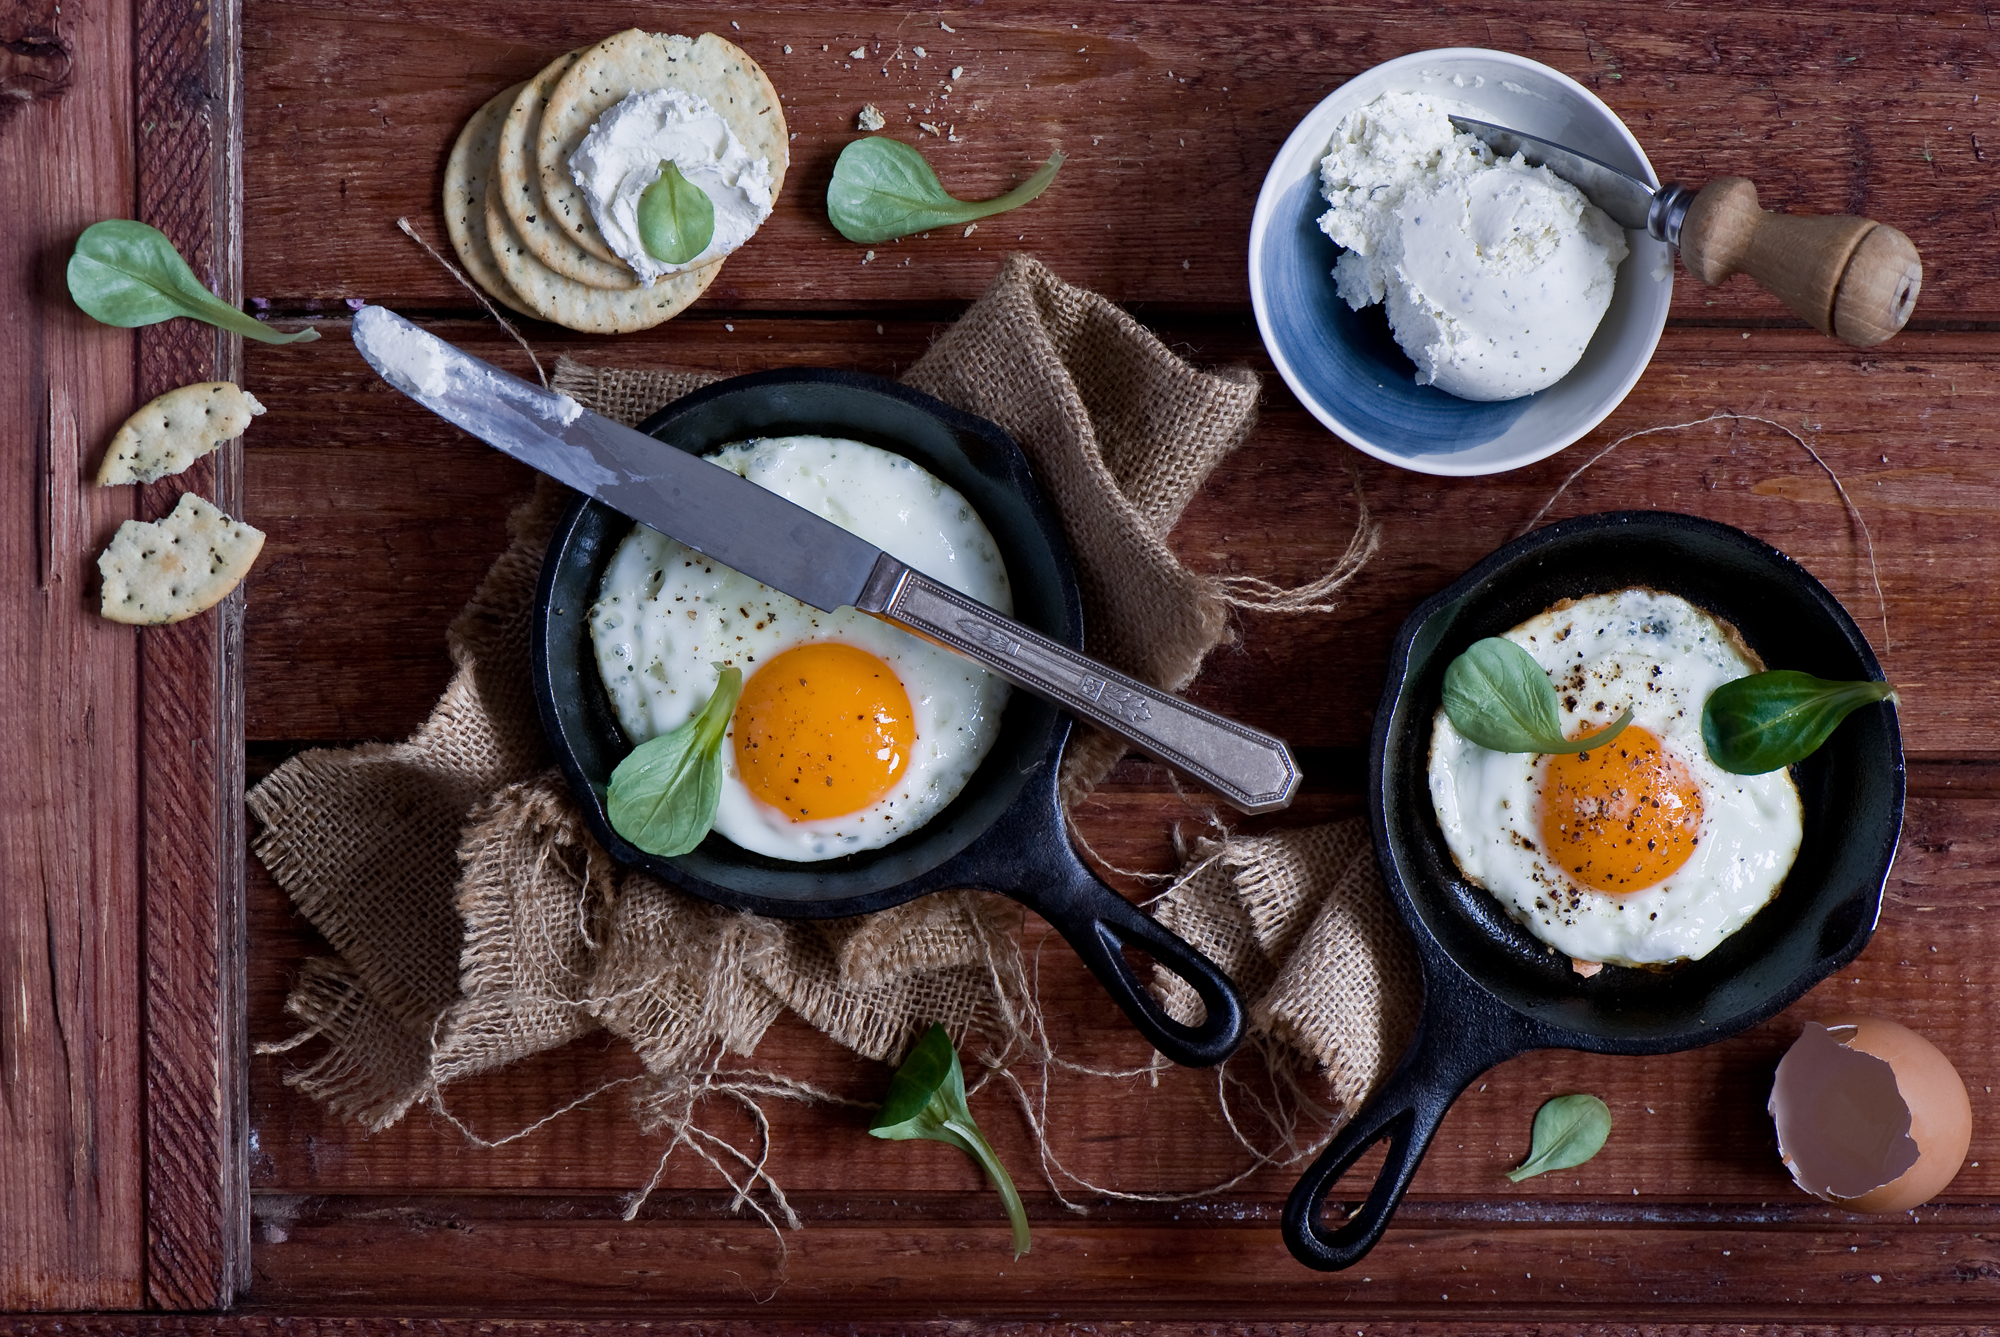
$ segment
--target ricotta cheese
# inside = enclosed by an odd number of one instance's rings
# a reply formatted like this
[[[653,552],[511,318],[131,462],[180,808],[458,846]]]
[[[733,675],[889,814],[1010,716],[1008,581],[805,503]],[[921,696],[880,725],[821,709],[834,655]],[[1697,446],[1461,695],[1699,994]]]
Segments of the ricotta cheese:
[[[1320,219],[1321,230],[1345,249],[1333,270],[1337,293],[1354,311],[1383,302],[1396,340],[1417,366],[1416,380],[1473,401],[1513,399],[1553,385],[1577,364],[1612,299],[1617,267],[1629,253],[1622,230],[1573,185],[1519,158],[1498,161],[1489,146],[1451,126],[1449,114],[1472,112],[1428,93],[1389,93],[1341,118],[1321,167],[1321,190],[1331,207]]]
[[[663,276],[705,266],[738,249],[773,211],[772,176],[768,158],[753,159],[723,117],[702,96],[671,88],[632,92],[605,113],[568,160],[571,172],[606,243],[647,287]],[[659,178],[663,161],[672,161],[682,177],[705,193],[714,207],[714,232],[708,247],[686,264],[672,265],[647,253],[640,239],[636,214],[641,194]]]

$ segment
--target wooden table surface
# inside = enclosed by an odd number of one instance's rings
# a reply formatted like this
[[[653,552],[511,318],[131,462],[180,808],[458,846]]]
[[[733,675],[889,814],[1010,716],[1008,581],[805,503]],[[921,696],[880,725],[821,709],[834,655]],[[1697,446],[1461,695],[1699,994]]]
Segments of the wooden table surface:
[[[673,11],[616,3],[521,7],[428,0],[242,0],[241,13],[115,0],[54,23],[74,76],[0,120],[0,151],[18,174],[7,217],[11,439],[5,509],[7,726],[33,764],[7,772],[0,853],[10,889],[0,914],[0,1308],[73,1310],[216,1309],[242,1289],[232,1327],[514,1315],[535,1330],[729,1318],[772,1330],[951,1323],[1331,1324],[1365,1333],[1818,1325],[1942,1330],[2000,1319],[2000,1174],[1989,1085],[2000,1077],[2000,622],[1990,612],[2000,573],[2000,246],[1995,246],[2000,42],[1984,5],[1001,4],[937,11],[859,3]],[[1027,1197],[1035,1249],[1017,1262],[977,1172],[942,1148],[870,1140],[856,1110],[775,1106],[770,1169],[806,1222],[783,1246],[683,1150],[636,1222],[619,1213],[663,1155],[612,1093],[503,1148],[480,1149],[426,1110],[370,1137],[282,1084],[297,1056],[239,1057],[238,1043],[290,1035],[281,1004],[304,959],[328,950],[244,849],[239,787],[305,747],[405,737],[450,676],[443,631],[497,552],[530,474],[385,389],[347,342],[344,300],[386,302],[502,366],[526,363],[394,220],[439,239],[442,163],[466,115],[564,50],[630,25],[725,33],[767,68],[793,129],[792,172],[773,218],[690,311],[652,332],[607,340],[528,322],[539,355],[730,373],[784,365],[903,370],[1020,249],[1122,303],[1196,364],[1254,366],[1266,383],[1260,425],[1190,507],[1173,544],[1195,569],[1308,579],[1340,556],[1357,510],[1349,470],[1384,528],[1382,550],[1330,616],[1245,615],[1189,695],[1293,742],[1308,772],[1295,808],[1238,827],[1269,830],[1359,811],[1368,732],[1391,636],[1409,609],[1522,529],[1587,453],[1630,431],[1728,412],[1748,416],[1630,441],[1571,485],[1548,518],[1626,507],[1687,511],[1738,525],[1796,557],[1850,607],[1901,688],[1910,806],[1879,929],[1863,956],[1776,1020],[1707,1049],[1648,1060],[1538,1052],[1495,1068],[1456,1104],[1382,1245],[1352,1272],[1319,1275],[1290,1260],[1277,1225],[1295,1170],[1264,1168],[1220,1196],[1136,1203],[1063,1180],[1075,1214],[1042,1181],[1024,1124],[996,1087],[975,1110]],[[1902,227],[1924,251],[1925,289],[1908,331],[1871,351],[1834,345],[1742,280],[1715,290],[1677,274],[1672,317],[1648,372],[1606,423],[1555,459],[1492,479],[1440,480],[1373,463],[1318,426],[1272,372],[1249,313],[1245,248],[1251,204],[1277,146],[1308,108],[1357,71],[1406,52],[1457,43],[1517,51],[1579,79],[1629,124],[1664,180],[1753,175],[1769,208],[1865,214]],[[166,326],[133,340],[68,308],[60,268],[82,225],[118,214],[165,226],[221,289],[279,320],[320,322],[319,343],[241,350],[242,380],[271,410],[194,482],[270,535],[241,609],[174,636],[99,625],[88,562],[118,518],[170,504],[174,489],[74,500],[76,478],[143,394],[233,369],[234,343]],[[1920,1028],[1960,1067],[1974,1099],[1970,1161],[1940,1200],[1898,1217],[1857,1218],[1802,1195],[1779,1164],[1764,1106],[1773,1064],[1805,1018],[1872,1011]],[[1128,1194],[1190,1192],[1247,1167],[1218,1112],[1214,1074],[1175,1071],[1149,1082],[1061,1075],[1050,1092],[1052,1152],[1083,1181]],[[1071,157],[1045,197],[976,231],[876,246],[873,264],[825,222],[830,164],[868,101],[909,141],[924,120],[957,129],[918,141],[956,192],[996,194],[1059,146]],[[452,1114],[489,1139],[523,1127],[639,1064],[601,1036],[446,1092]],[[1171,869],[1173,828],[1201,821],[1159,768],[1130,758],[1078,816],[1085,838],[1123,869]],[[1139,1064],[1147,1051],[1059,942],[1040,954],[1042,991],[1063,1053],[1101,1067]],[[1581,1089],[1609,1102],[1616,1131],[1580,1169],[1509,1184],[1541,1100]],[[887,1076],[794,1020],[774,1028],[758,1061],[861,1100]],[[1800,431],[1845,483],[1872,537],[1881,603],[1860,529],[1811,457],[1755,417]],[[148,1330],[212,1327],[161,1315]]]

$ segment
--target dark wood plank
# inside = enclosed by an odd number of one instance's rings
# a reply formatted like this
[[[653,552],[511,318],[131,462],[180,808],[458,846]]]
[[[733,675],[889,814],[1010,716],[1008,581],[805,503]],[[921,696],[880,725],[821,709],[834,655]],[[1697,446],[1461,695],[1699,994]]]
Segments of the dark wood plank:
[[[306,1310],[370,1304],[372,1287],[422,1296],[441,1307],[493,1307],[496,1291],[520,1295],[525,1313],[560,1313],[561,1305],[529,1298],[559,1290],[588,1304],[670,1304],[679,1316],[733,1316],[755,1305],[761,1316],[821,1320],[835,1295],[843,1309],[885,1321],[971,1314],[986,1322],[1053,1317],[1074,1321],[1167,1319],[1187,1314],[1227,1315],[1233,1324],[1281,1319],[1352,1322],[1425,1317],[1477,1324],[1481,1317],[1528,1315],[1564,1326],[1622,1311],[1656,1319],[1677,1308],[1694,1317],[1855,1325],[1985,1321],[2000,1317],[1995,1246],[1947,1223],[1869,1230],[1864,1245],[1848,1222],[1694,1224],[1638,1211],[1627,1224],[1494,1221],[1483,1203],[1456,1203],[1436,1219],[1402,1221],[1372,1257],[1346,1274],[1307,1274],[1285,1253],[1275,1220],[1218,1219],[1191,1212],[1184,1221],[1119,1228],[1070,1219],[1042,1221],[1031,1253],[1015,1261],[994,1226],[922,1220],[922,1195],[899,1201],[905,1221],[861,1230],[820,1223],[791,1237],[783,1259],[770,1235],[754,1222],[706,1222],[700,1227],[543,1213],[518,1217],[475,1211],[440,1217],[434,1204],[341,1204],[286,1225],[291,1244],[258,1251],[259,1282]],[[951,1293],[894,1261],[950,1258]]]
[[[1276,149],[1315,102],[1357,72],[1403,53],[1459,43],[1518,51],[1579,79],[1627,122],[1665,181],[1737,174],[1757,179],[1767,208],[1873,215],[1908,231],[1928,260],[1918,321],[2000,319],[2000,257],[1989,242],[1998,199],[1987,160],[2000,150],[1990,97],[2000,54],[1983,8],[1967,4],[1912,7],[1869,0],[1773,6],[1635,8],[1607,0],[1537,10],[1498,1],[1449,6],[1155,4],[1093,9],[1044,1],[942,15],[856,2],[771,14],[701,7],[674,10],[673,30],[723,32],[763,64],[781,94],[792,132],[792,170],[772,221],[727,266],[700,306],[711,309],[902,307],[977,296],[998,253],[1016,245],[1059,260],[1066,276],[1126,303],[1222,310],[1247,305],[1246,246],[1251,207]],[[393,230],[404,213],[441,234],[441,170],[459,125],[487,98],[570,48],[631,25],[667,26],[658,9],[623,2],[489,12],[453,4],[251,0],[244,47],[253,109],[248,121],[247,291],[286,307],[392,294],[411,305],[465,307],[464,298]],[[1002,191],[1059,146],[1071,155],[1056,185],[1030,208],[987,222],[969,239],[953,231],[882,247],[870,265],[825,222],[825,184],[864,102],[882,107],[893,135],[919,142],[919,122],[955,126],[959,143],[920,138],[945,180],[969,199]],[[1674,314],[1801,324],[1743,278],[1713,291],[1682,274]]]
[[[1985,616],[1986,592],[2000,584],[2000,552],[1983,535],[2000,515],[1999,454],[1986,426],[2000,410],[1993,340],[1984,334],[1907,333],[1884,351],[1844,350],[1809,332],[1673,328],[1635,391],[1598,430],[1546,462],[1470,485],[1406,472],[1360,457],[1290,402],[1244,323],[1163,323],[1162,334],[1200,362],[1263,364],[1271,403],[1250,441],[1222,466],[1182,519],[1173,542],[1194,569],[1304,581],[1337,560],[1353,524],[1352,466],[1385,534],[1381,551],[1331,616],[1241,615],[1241,645],[1217,651],[1192,690],[1195,699],[1312,748],[1364,748],[1391,637],[1411,608],[1525,527],[1576,467],[1624,433],[1734,411],[1799,429],[1841,477],[1868,527],[1888,614],[1887,672],[1908,683],[1900,721],[1912,756],[2000,755],[2000,716],[1986,707],[2000,650],[2000,624]],[[504,543],[504,514],[528,488],[527,471],[407,402],[367,370],[334,322],[322,343],[249,353],[249,385],[272,409],[249,434],[247,516],[272,536],[249,586],[249,736],[262,739],[404,737],[427,712],[451,673],[441,632]],[[1738,525],[1790,553],[1833,589],[1882,652],[1883,627],[1865,542],[1827,478],[1798,444],[1765,422],[1727,421],[1630,441],[1576,481],[1545,519],[1637,506],[1688,511]],[[565,348],[619,362],[727,371],[810,363],[897,371],[919,356],[937,327],[929,321],[683,321],[669,350],[538,340],[544,359]],[[526,362],[488,326],[446,321],[440,331],[508,367]],[[1273,693],[1274,682],[1312,683],[1310,692]]]
[[[1545,1337],[1557,1323],[1566,1337],[1870,1337],[1972,1337],[1988,1330],[1973,1317],[1936,1321],[1898,1321],[1874,1316],[1842,1319],[1705,1314],[1677,1319],[1661,1316],[1656,1309],[1624,1305],[1598,1308],[1588,1317],[1520,1317],[1486,1306],[1466,1306],[1440,1318],[1382,1317],[1379,1310],[1347,1305],[1333,1322],[1243,1317],[1237,1314],[1158,1320],[1120,1320],[1117,1331],[1136,1337],[1212,1337],[1221,1331],[1261,1337],[1321,1337],[1352,1332],[1361,1337],[1460,1337],[1472,1324],[1483,1337]],[[311,1315],[261,1313],[250,1307],[236,1315],[67,1315],[62,1330],[83,1337],[179,1337],[186,1333],[224,1337],[483,1337],[498,1328],[519,1337],[705,1337],[719,1326],[712,1319],[635,1317],[596,1313],[589,1306],[560,1317],[510,1316],[503,1319],[457,1317],[422,1308],[381,1311],[330,1305]],[[868,1331],[905,1337],[959,1337],[972,1330],[1002,1331],[1013,1337],[1056,1337],[1076,1331],[1073,1323],[1048,1317],[1049,1305],[1026,1317],[987,1322],[939,1317],[867,1323]],[[728,1330],[743,1337],[839,1337],[855,1330],[849,1321],[819,1317],[788,1318],[759,1314],[729,1319]],[[0,1337],[28,1337],[43,1330],[30,1320],[0,1315]]]
[[[2000,877],[2000,792],[1960,796],[1933,791],[1914,798],[1880,927],[1863,956],[1778,1019],[1708,1049],[1640,1060],[1546,1051],[1498,1067],[1455,1105],[1416,1179],[1415,1199],[1530,1201],[1636,1196],[1646,1204],[1809,1204],[1777,1162],[1764,1106],[1773,1065],[1803,1019],[1851,1011],[1899,1017],[1920,1028],[1960,1066],[1979,1110],[1991,1103],[1990,1035],[2000,1027],[2000,964],[1990,950],[1991,890]],[[331,1193],[620,1193],[647,1181],[665,1146],[636,1134],[619,1091],[517,1143],[484,1151],[423,1110],[369,1138],[280,1084],[300,1054],[253,1061],[252,1103],[258,1191],[292,1196]],[[1057,1155],[1082,1177],[1127,1191],[1189,1191],[1232,1175],[1248,1164],[1218,1117],[1212,1075],[1169,1070],[1157,1086],[1058,1075],[1051,1097]],[[860,1112],[774,1103],[773,1176],[791,1193],[889,1196],[904,1189],[978,1189],[970,1167],[864,1137]],[[601,1036],[447,1091],[450,1111],[490,1140],[525,1127],[600,1083],[639,1071],[625,1047]],[[1079,816],[1085,839],[1129,867],[1171,868],[1170,824],[1197,825],[1151,768],[1134,768]],[[1137,1066],[1145,1055],[1066,947],[1053,940],[1040,951],[1041,994],[1063,1054],[1101,1065]],[[1509,1186],[1500,1173],[1522,1159],[1530,1114],[1550,1094],[1592,1090],[1612,1105],[1617,1132],[1604,1153],[1581,1169]],[[258,1040],[290,1035],[281,999],[301,955],[321,949],[266,880],[254,877],[253,1030]],[[887,1071],[842,1051],[802,1024],[786,1022],[759,1048],[757,1060],[853,1099],[876,1099]],[[979,1096],[974,1110],[1033,1202],[1052,1204],[1021,1116],[998,1087]],[[2000,1133],[1978,1122],[1968,1163],[1944,1199],[1955,1204],[2000,1202]],[[1273,1169],[1197,1211],[1220,1212],[1281,1202],[1297,1173]],[[662,1191],[703,1193],[719,1185],[701,1161],[681,1153],[669,1164]],[[1306,817],[1335,816],[1355,801],[1314,797]],[[1951,1008],[1912,1009],[1911,999],[1957,999]],[[719,1130],[747,1130],[718,1110]]]
[[[8,443],[0,471],[0,665],[0,735],[7,739],[8,762],[0,774],[0,1045],[0,1309],[135,1307],[142,1299],[142,1244],[138,746],[138,681],[134,635],[97,617],[94,553],[133,506],[130,492],[90,489],[84,477],[133,401],[133,337],[92,323],[68,303],[62,274],[75,236],[95,218],[127,211],[132,191],[130,5],[113,0],[65,18],[76,83],[62,96],[25,102],[8,97],[0,121],[0,169],[9,184],[0,208],[0,350],[9,372],[0,391],[0,432]]]
[[[147,1302],[163,1309],[212,1309],[229,1305],[248,1278],[248,1202],[244,1126],[244,901],[242,597],[240,590],[210,614],[141,634],[141,774],[144,783]],[[241,134],[235,8],[205,3],[140,5],[135,23],[139,217],[166,232],[201,279],[229,301],[240,300],[240,217],[237,176]],[[148,327],[139,338],[139,399],[197,380],[241,379],[241,339],[189,320]],[[142,489],[141,510],[151,517],[170,511],[184,491],[196,491],[230,514],[242,514],[242,448],[231,444],[181,475]]]

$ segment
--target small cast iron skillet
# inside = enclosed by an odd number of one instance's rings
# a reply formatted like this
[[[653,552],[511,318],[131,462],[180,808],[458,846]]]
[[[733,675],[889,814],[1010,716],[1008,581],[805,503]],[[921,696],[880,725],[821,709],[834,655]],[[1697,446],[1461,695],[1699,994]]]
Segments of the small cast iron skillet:
[[[1898,726],[1887,703],[1858,711],[1793,772],[1805,807],[1802,848],[1775,901],[1702,960],[1659,971],[1607,967],[1588,981],[1506,915],[1496,900],[1463,880],[1443,843],[1428,792],[1427,754],[1445,667],[1474,641],[1508,629],[1561,599],[1643,585],[1676,594],[1732,623],[1770,668],[1800,668],[1829,679],[1880,679],[1880,668],[1860,630],[1823,586],[1784,554],[1730,526],[1660,511],[1581,516],[1534,532],[1497,551],[1409,616],[1394,647],[1371,750],[1371,815],[1377,855],[1392,900],[1413,937],[1426,989],[1416,1036],[1382,1089],[1337,1136],[1291,1193],[1284,1217],[1285,1240],[1298,1260],[1323,1271],[1351,1266],[1377,1242],[1451,1102],[1484,1070],[1523,1051],[1556,1047],[1625,1055],[1665,1053],[1710,1044],[1770,1017],[1858,954],[1873,931],[1900,831],[1905,778]],[[1372,1190],[1353,1218],[1329,1230],[1321,1215],[1330,1189],[1367,1148],[1386,1137],[1390,1150]]]
[[[1243,1009],[1234,985],[1210,960],[1103,884],[1079,859],[1068,841],[1057,791],[1058,762],[1071,725],[1067,715],[1018,689],[1006,705],[997,743],[954,802],[920,829],[883,848],[809,865],[766,858],[712,834],[696,850],[673,860],[649,855],[622,840],[608,822],[604,796],[610,773],[631,748],[600,682],[586,622],[604,568],[632,525],[630,518],[581,497],[560,522],[545,558],[532,636],[532,678],[544,729],[592,833],[617,861],[717,904],[783,918],[820,919],[871,913],[944,888],[981,888],[1010,896],[1038,912],[1068,940],[1143,1035],[1168,1058],[1191,1067],[1214,1064],[1231,1053],[1241,1036]],[[832,369],[764,372],[725,380],[684,397],[640,425],[666,447],[702,454],[731,442],[766,436],[813,434],[858,439],[912,459],[962,493],[988,524],[1011,576],[1017,619],[1070,647],[1082,648],[1081,606],[1066,541],[1017,444],[998,427],[890,380]],[[1124,954],[1126,947],[1142,951],[1192,985],[1206,1007],[1205,1019],[1192,1027],[1173,1020],[1146,991]]]

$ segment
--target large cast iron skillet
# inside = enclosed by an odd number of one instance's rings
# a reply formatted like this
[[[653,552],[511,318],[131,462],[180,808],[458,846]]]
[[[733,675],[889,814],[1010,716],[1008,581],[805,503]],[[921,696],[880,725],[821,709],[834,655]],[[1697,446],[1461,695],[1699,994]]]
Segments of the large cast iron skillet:
[[[1426,989],[1417,1033],[1400,1066],[1301,1179],[1288,1201],[1283,1230],[1295,1257],[1315,1269],[1339,1269],[1357,1262],[1378,1240],[1450,1104],[1480,1072],[1515,1054],[1550,1046],[1628,1055],[1674,1052],[1721,1039],[1774,1015],[1857,954],[1872,933],[1900,831],[1905,775],[1895,712],[1886,703],[1854,713],[1819,751],[1793,769],[1805,807],[1802,849],[1776,900],[1705,958],[1659,972],[1609,967],[1586,981],[1458,873],[1435,821],[1427,783],[1428,743],[1446,666],[1475,640],[1506,630],[1559,600],[1641,584],[1674,593],[1731,621],[1770,667],[1802,669],[1833,680],[1881,677],[1865,637],[1825,588],[1787,556],[1734,528],[1689,516],[1653,511],[1584,516],[1539,530],[1499,550],[1410,616],[1399,635],[1375,725],[1371,759],[1371,814],[1377,853],[1390,896],[1413,937]],[[1329,1190],[1369,1146],[1385,1138],[1390,1147],[1376,1183],[1354,1217],[1330,1230],[1322,1218]]]
[[[1012,693],[996,745],[956,800],[923,828],[882,849],[806,865],[751,854],[714,833],[692,853],[669,861],[644,853],[621,839],[607,821],[604,795],[610,772],[630,749],[599,680],[585,620],[603,570],[632,521],[582,497],[559,525],[544,562],[532,644],[534,686],[545,731],[592,833],[617,860],[712,902],[777,917],[812,919],[865,914],[948,888],[983,888],[1011,896],[1040,913],[1069,941],[1146,1038],[1176,1063],[1208,1066],[1227,1056],[1241,1038],[1242,1006],[1233,984],[1210,960],[1106,886],[1079,860],[1068,841],[1057,792],[1057,764],[1071,725],[1067,716],[1025,691]],[[861,440],[909,457],[960,491],[986,521],[1007,563],[1019,620],[1070,647],[1082,648],[1081,608],[1066,542],[1016,443],[997,426],[891,381],[838,370],[765,372],[726,380],[686,396],[641,425],[664,445],[699,454],[746,438],[792,434],[830,435]],[[1196,989],[1207,1011],[1198,1027],[1179,1024],[1146,992],[1122,951],[1129,947],[1149,954]]]

